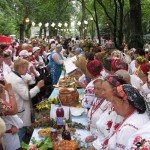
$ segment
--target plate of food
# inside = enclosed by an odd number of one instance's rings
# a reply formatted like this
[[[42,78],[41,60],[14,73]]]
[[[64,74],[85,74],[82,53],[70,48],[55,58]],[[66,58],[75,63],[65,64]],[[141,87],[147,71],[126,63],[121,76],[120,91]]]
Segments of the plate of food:
[[[39,136],[45,137],[50,136],[51,129],[52,130],[54,129],[52,128],[46,128],[42,129],[38,131]]]
[[[72,107],[70,108],[71,112],[71,115],[77,117],[77,116],[81,116],[83,114],[84,110],[85,109],[81,108]]]

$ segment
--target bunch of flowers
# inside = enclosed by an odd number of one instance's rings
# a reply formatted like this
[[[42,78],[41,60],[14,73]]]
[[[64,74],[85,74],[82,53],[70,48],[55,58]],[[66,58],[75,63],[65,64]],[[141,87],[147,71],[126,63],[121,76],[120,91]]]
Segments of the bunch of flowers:
[[[36,105],[36,110],[40,111],[44,110],[48,110],[46,109],[50,110],[50,105],[53,104],[58,104],[59,102],[60,101],[56,98],[50,98],[45,100],[44,100],[40,102],[40,103]]]
[[[36,120],[33,124],[32,122],[32,126],[33,128],[44,127],[53,127],[56,123],[54,119],[50,119],[50,112],[49,114],[50,110],[44,110],[46,111],[38,112],[36,114]]]
[[[84,41],[80,43],[80,46],[84,52],[89,51],[92,46],[93,46],[93,42],[91,40],[87,39],[84,40]]]
[[[81,42],[79,46],[81,47],[84,52],[90,51],[91,48],[100,48],[98,43],[94,43],[93,41],[89,39],[86,39],[82,42]]]
[[[36,105],[36,110],[35,115],[36,119],[34,120],[36,120],[33,124],[32,122],[32,126],[33,128],[42,127],[53,127],[55,124],[55,120],[50,118],[50,110],[51,104],[58,104],[59,102],[57,98],[51,98],[49,99],[43,100],[43,101]]]

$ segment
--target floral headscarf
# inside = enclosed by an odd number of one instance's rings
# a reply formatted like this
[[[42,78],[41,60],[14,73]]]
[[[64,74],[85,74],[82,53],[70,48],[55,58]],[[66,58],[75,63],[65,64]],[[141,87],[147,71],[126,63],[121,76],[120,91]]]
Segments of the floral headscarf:
[[[146,111],[146,103],[143,96],[141,95],[137,89],[128,84],[123,84],[125,85],[121,85],[117,87],[117,91],[120,96],[121,96],[123,100],[128,100],[128,101],[130,104],[131,105],[140,113],[142,114],[143,113]]]
[[[109,83],[115,87],[120,86],[118,85],[126,84],[126,82],[123,78],[123,76],[108,76],[106,79]]]
[[[142,64],[146,62],[146,58],[142,56],[138,56],[136,59],[136,61],[140,64]]]
[[[111,65],[112,65],[112,69],[115,71],[122,69],[124,70],[128,70],[128,64],[123,61],[124,60],[118,59],[113,59]]]
[[[148,75],[148,73],[150,70],[150,65],[148,64],[142,64],[140,67],[140,68],[143,72],[144,74]]]
[[[102,72],[103,67],[101,62],[97,60],[92,60],[88,61],[86,66],[88,71],[90,71],[88,72],[94,76],[100,75],[101,70]]]
[[[111,71],[113,69],[111,67],[112,59],[107,57],[108,56],[106,56],[102,58],[103,65],[106,70]]]

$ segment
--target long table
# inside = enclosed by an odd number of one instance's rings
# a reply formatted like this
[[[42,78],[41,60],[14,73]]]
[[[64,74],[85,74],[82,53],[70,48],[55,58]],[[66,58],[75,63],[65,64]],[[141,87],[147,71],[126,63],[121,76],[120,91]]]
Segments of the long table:
[[[71,116],[72,120],[72,122],[82,123],[82,124],[86,126],[88,125],[87,117],[87,113],[86,111],[80,116],[78,116],[74,117],[76,116]],[[80,144],[84,145],[85,144],[84,141],[86,136],[91,135],[91,133],[89,131],[81,129],[76,129],[76,135],[80,141],[84,142]],[[34,130],[31,138],[32,139],[34,137],[36,141],[39,141],[44,138],[40,136],[39,137],[38,132],[41,128],[35,128]],[[57,97],[59,92],[59,88],[54,88],[54,89],[49,98],[55,98]],[[82,97],[83,93],[83,89],[77,89],[78,93],[79,93],[79,97]],[[31,140],[30,141],[29,145],[33,145],[32,144]]]

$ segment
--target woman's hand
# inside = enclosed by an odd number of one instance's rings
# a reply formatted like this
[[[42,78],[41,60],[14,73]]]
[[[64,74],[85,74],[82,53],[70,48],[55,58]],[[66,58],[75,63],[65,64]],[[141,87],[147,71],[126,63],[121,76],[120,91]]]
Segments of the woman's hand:
[[[88,149],[89,150],[96,150],[93,146]]]
[[[86,143],[89,143],[94,141],[95,140],[94,136],[87,136],[85,140]]]
[[[12,134],[14,134],[18,132],[18,128],[16,126],[12,126],[11,128]]]
[[[39,89],[43,87],[44,85],[44,80],[40,80],[37,84],[37,85],[39,88]]]
[[[0,86],[0,95],[4,93],[4,87],[1,83]]]
[[[84,83],[80,82],[77,81],[76,84],[81,87],[83,88],[87,87],[86,86]]]
[[[5,87],[4,87],[6,91],[10,94],[14,94],[11,83],[5,82]]]

